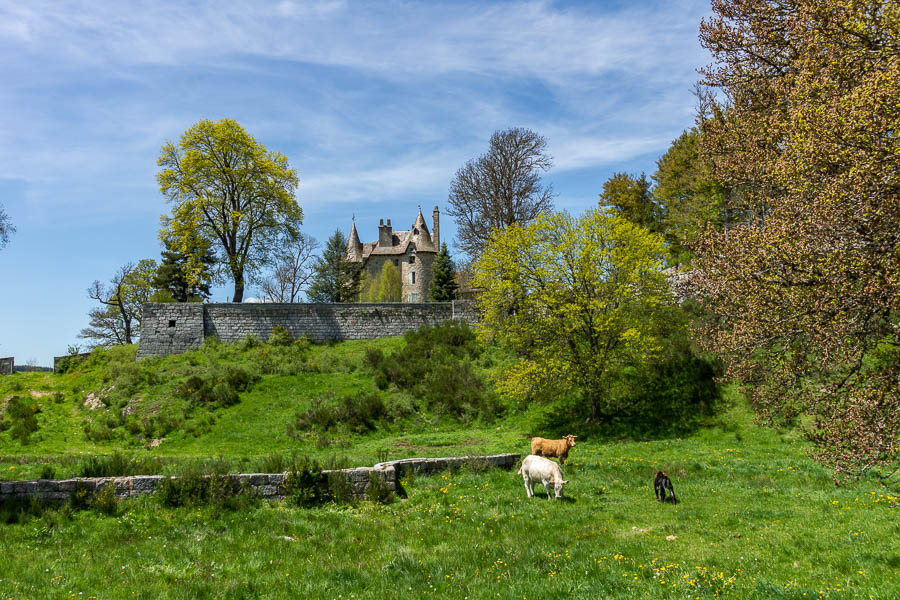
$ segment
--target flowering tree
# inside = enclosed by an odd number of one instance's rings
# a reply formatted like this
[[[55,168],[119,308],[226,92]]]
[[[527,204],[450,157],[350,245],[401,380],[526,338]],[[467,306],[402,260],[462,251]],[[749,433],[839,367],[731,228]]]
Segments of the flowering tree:
[[[718,88],[724,101],[702,126],[702,149],[719,179],[732,189],[755,218],[725,233],[708,232],[696,246],[694,289],[717,318],[707,323],[705,340],[727,360],[730,375],[747,383],[760,418],[767,423],[797,422],[816,445],[813,455],[835,469],[837,477],[860,475],[874,468],[891,473],[900,454],[900,135],[900,5],[889,1],[820,3],[810,0],[713,0],[714,16],[701,25],[701,39],[717,61],[705,70],[705,84]]]

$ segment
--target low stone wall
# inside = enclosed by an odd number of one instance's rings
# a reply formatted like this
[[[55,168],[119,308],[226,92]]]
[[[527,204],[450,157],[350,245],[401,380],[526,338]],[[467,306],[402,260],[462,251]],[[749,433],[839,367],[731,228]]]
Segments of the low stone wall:
[[[350,495],[355,499],[363,499],[373,476],[382,478],[390,492],[403,493],[399,480],[408,470],[429,474],[465,466],[512,468],[520,458],[520,454],[499,454],[501,455],[436,458],[414,458],[380,463],[374,466],[323,472],[323,485],[327,485],[331,473],[343,473],[349,486]],[[116,497],[123,498],[154,493],[166,476],[124,476],[107,478],[76,478],[59,480],[0,481],[0,503],[7,501],[27,500],[36,497],[41,501],[65,503],[78,488],[84,489],[89,497],[109,485],[114,486]],[[246,486],[262,499],[275,500],[285,497],[284,479],[288,473],[267,474],[253,473],[227,475],[235,489]]]
[[[395,336],[399,336],[426,325],[433,325],[452,320],[462,320],[472,324],[478,321],[474,302],[457,302],[435,303],[355,303],[329,304],[163,303],[148,303],[143,306],[142,329],[137,358],[178,353],[200,347],[206,337],[215,336],[225,343],[234,343],[251,334],[264,342],[277,325],[288,330],[294,338],[306,337],[312,341],[337,341]]]
[[[55,356],[53,359],[53,372],[58,374],[61,360],[70,364],[84,361],[92,355],[89,351],[85,353],[70,354],[62,356]]]
[[[15,370],[14,357],[9,357],[5,358],[0,358],[0,375],[12,375]]]

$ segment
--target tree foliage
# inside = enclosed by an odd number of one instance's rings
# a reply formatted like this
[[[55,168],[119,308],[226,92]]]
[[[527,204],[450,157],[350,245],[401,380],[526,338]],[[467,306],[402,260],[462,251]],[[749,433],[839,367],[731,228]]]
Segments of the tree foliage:
[[[651,184],[643,172],[638,178],[625,173],[617,172],[603,184],[603,190],[600,196],[600,206],[612,208],[622,217],[653,232],[659,232],[661,227],[662,212],[651,192]]]
[[[552,167],[552,158],[547,154],[546,139],[529,129],[514,128],[493,133],[488,152],[476,159],[471,160],[455,174],[449,193],[450,215],[456,217],[458,246],[472,258],[479,256],[493,230],[506,228],[514,223],[527,224],[539,215],[552,211],[552,187],[542,185],[540,174]]]
[[[402,283],[400,274],[398,270],[391,261],[386,261],[383,266],[381,271],[378,276],[373,279],[367,279],[362,286],[362,290],[360,294],[360,300],[364,302],[400,302],[402,299]]]
[[[162,258],[152,284],[159,293],[154,295],[152,299],[157,300],[162,296],[176,302],[200,302],[211,297],[210,286],[212,278],[212,269],[216,261],[215,255],[207,248],[205,252],[194,249],[187,253],[179,251],[177,243],[166,239],[164,243],[166,249],[162,251]],[[193,277],[188,274],[188,265],[191,260],[198,269],[194,271]]]
[[[90,348],[132,343],[139,337],[143,304],[149,302],[154,290],[153,282],[156,275],[157,265],[154,259],[144,259],[135,264],[130,262],[120,268],[112,278],[108,286],[96,279],[88,290],[88,296],[102,305],[89,311],[90,325],[79,332],[79,337],[87,340]]]
[[[314,255],[319,246],[318,242],[312,237],[301,232],[296,239],[274,251],[274,258],[270,275],[261,281],[260,285],[263,293],[268,301],[273,302],[290,303],[299,302],[304,291],[308,286],[313,276]]]
[[[234,302],[242,302],[246,275],[254,273],[269,260],[271,249],[296,238],[303,214],[294,197],[298,182],[296,171],[290,168],[286,157],[278,152],[270,152],[253,138],[235,120],[225,119],[218,122],[202,120],[184,133],[177,145],[169,141],[163,146],[157,163],[163,169],[156,175],[161,191],[173,205],[172,216],[162,216],[161,239],[174,241],[178,251],[188,256],[187,269],[191,283],[198,281],[204,267],[201,258],[208,249],[216,248],[220,269],[234,280]]]
[[[0,249],[6,246],[9,240],[10,235],[16,232],[16,229],[13,225],[7,214],[0,204]]]
[[[706,84],[720,89],[724,102],[702,126],[703,150],[719,180],[740,190],[745,206],[756,207],[755,221],[722,234],[711,232],[698,242],[694,280],[698,294],[718,317],[705,333],[709,344],[727,358],[730,374],[748,383],[760,417],[767,422],[797,421],[817,447],[813,454],[834,468],[838,477],[858,475],[876,467],[891,471],[900,454],[900,196],[900,4],[892,0],[865,2],[815,2],[811,0],[713,0],[714,16],[702,23],[701,40],[717,61],[704,71]]]
[[[432,266],[432,278],[429,286],[428,295],[428,299],[433,302],[448,302],[456,299],[456,291],[458,287],[456,280],[456,272],[455,265],[449,254],[446,243],[442,243],[440,251],[436,256]]]
[[[692,127],[680,135],[657,162],[657,170],[652,177],[655,183],[652,194],[662,214],[660,231],[664,234],[674,263],[688,263],[692,254],[691,248],[709,226],[721,231],[726,221],[724,201],[726,190],[723,184],[714,178],[711,165],[700,153],[700,130]]]
[[[324,251],[315,264],[307,295],[309,302],[333,303],[340,302],[355,302],[359,296],[360,276],[360,270],[358,265],[350,261],[347,256],[347,240],[343,233],[338,229],[328,240]]]
[[[491,333],[517,353],[519,360],[502,374],[498,387],[504,395],[519,399],[550,392],[556,395],[573,389],[588,402],[593,418],[599,418],[612,401],[611,382],[622,365],[643,363],[662,349],[656,330],[668,293],[662,270],[664,250],[662,238],[607,210],[595,209],[576,219],[564,213],[538,217],[533,223],[523,226],[516,224],[495,233],[475,267],[475,285],[483,290],[478,301],[483,312],[482,333]]]

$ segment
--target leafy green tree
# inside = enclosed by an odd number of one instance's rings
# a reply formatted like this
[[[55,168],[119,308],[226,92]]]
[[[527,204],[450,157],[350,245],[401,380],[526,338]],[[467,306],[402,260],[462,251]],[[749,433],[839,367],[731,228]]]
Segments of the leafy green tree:
[[[448,215],[456,217],[458,246],[473,259],[479,255],[494,230],[507,227],[514,223],[527,224],[541,214],[552,211],[553,188],[542,184],[540,174],[552,167],[552,160],[547,152],[546,139],[529,129],[514,128],[493,133],[488,152],[469,162],[456,173],[450,187]]]
[[[692,247],[709,225],[720,231],[725,223],[725,186],[713,177],[711,164],[700,154],[699,142],[700,134],[698,128],[691,128],[679,136],[657,162],[657,170],[652,177],[656,185],[651,192],[662,213],[661,230],[664,234],[674,263],[686,263],[690,261]]]
[[[497,387],[506,396],[522,400],[534,394],[575,390],[587,401],[593,418],[599,418],[612,400],[610,388],[616,373],[623,364],[639,364],[656,355],[662,348],[656,332],[660,313],[669,296],[662,268],[665,248],[661,237],[607,210],[593,209],[576,219],[565,213],[538,217],[533,223],[523,226],[516,224],[496,233],[475,266],[475,286],[481,288],[482,331],[493,335],[516,352],[519,360],[502,374]]]
[[[612,208],[622,217],[653,232],[660,232],[661,226],[662,212],[656,202],[651,190],[651,184],[643,173],[638,177],[634,177],[625,173],[616,172],[603,185],[603,190],[600,196],[600,206]]]
[[[140,334],[143,303],[149,302],[154,290],[153,282],[156,276],[157,265],[154,259],[144,259],[135,264],[129,262],[118,270],[111,280],[109,286],[95,280],[88,290],[88,296],[103,305],[90,311],[90,325],[79,332],[79,337],[88,340],[88,347],[109,346],[119,344],[131,344]]]
[[[224,119],[218,122],[203,120],[184,132],[178,144],[168,142],[163,146],[157,163],[163,169],[156,175],[161,191],[173,205],[172,216],[163,216],[160,238],[174,242],[178,251],[186,255],[188,279],[193,285],[201,281],[205,267],[202,258],[210,248],[216,248],[221,272],[227,273],[234,281],[234,303],[243,301],[246,274],[252,274],[269,261],[272,249],[297,238],[302,212],[294,197],[298,182],[297,172],[290,168],[286,157],[278,152],[270,152],[253,138],[234,120]]]
[[[339,302],[355,302],[359,296],[360,274],[359,266],[348,259],[347,254],[347,240],[343,233],[338,229],[328,240],[322,255],[316,262],[310,285],[306,296],[310,302],[332,303]]]
[[[14,233],[15,233],[16,229],[12,224],[8,216],[0,204],[0,249],[6,246],[9,240],[9,236]]]
[[[207,249],[205,253],[195,251],[191,254],[202,269],[190,278],[188,274],[188,263],[191,259],[190,254],[178,251],[176,243],[165,240],[166,249],[162,251],[162,258],[153,281],[153,286],[165,295],[155,294],[151,300],[159,300],[164,297],[176,302],[200,302],[211,297],[210,286],[212,276],[212,270],[216,261],[215,254]]]
[[[853,2],[713,0],[713,16],[701,25],[701,43],[712,52],[714,63],[704,70],[705,84],[718,89],[724,101],[701,126],[701,148],[716,177],[727,186],[741,189],[742,202],[758,209],[752,223],[700,237],[693,265],[695,293],[716,317],[709,322],[703,339],[727,361],[729,375],[745,383],[763,423],[795,422],[815,445],[814,456],[834,468],[837,479],[873,471],[894,472],[900,462],[900,249],[900,137],[900,4],[894,1]]]
[[[400,302],[402,299],[402,283],[400,274],[398,270],[391,261],[386,261],[383,266],[379,275],[373,279],[367,281],[360,295],[362,301],[367,302]]]
[[[429,286],[428,295],[429,300],[435,302],[446,302],[455,300],[458,286],[456,279],[456,271],[454,263],[449,254],[446,243],[442,243],[440,251],[436,256],[432,268],[432,279]]]

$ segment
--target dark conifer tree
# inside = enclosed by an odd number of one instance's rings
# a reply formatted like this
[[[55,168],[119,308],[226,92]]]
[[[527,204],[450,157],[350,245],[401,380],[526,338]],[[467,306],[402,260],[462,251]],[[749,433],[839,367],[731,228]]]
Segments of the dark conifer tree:
[[[359,266],[348,259],[347,254],[347,239],[339,229],[328,239],[324,252],[314,267],[314,272],[307,296],[310,302],[332,303],[337,302],[355,302],[359,294],[360,272]]]
[[[432,269],[432,279],[429,288],[429,300],[436,302],[445,302],[455,300],[458,286],[455,280],[456,271],[454,263],[449,254],[446,243],[442,243],[440,251],[435,258]]]

